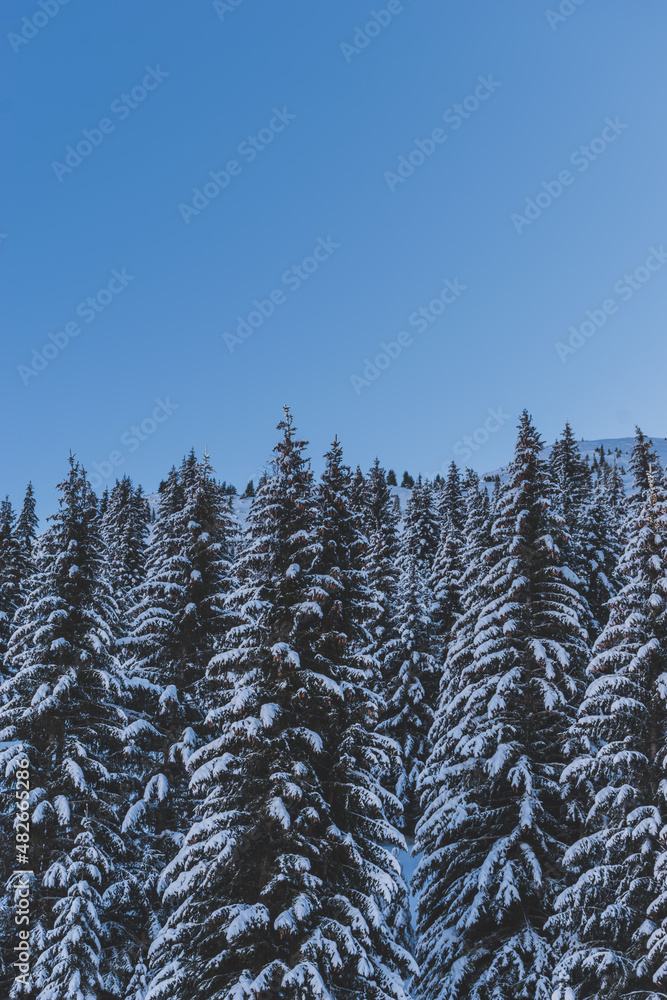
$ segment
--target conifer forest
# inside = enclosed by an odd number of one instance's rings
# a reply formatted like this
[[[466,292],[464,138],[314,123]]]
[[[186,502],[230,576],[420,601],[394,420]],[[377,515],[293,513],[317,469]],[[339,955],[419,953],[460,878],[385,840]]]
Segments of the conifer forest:
[[[285,406],[270,464],[242,493],[222,480],[213,455],[189,453],[149,495],[126,475],[98,496],[75,455],[64,464],[55,513],[38,524],[31,484],[21,505],[3,500],[0,511],[0,774],[2,801],[0,996],[20,1000],[657,1000],[667,995],[667,489],[657,448],[638,428],[626,469],[609,449],[584,457],[570,424],[549,448],[526,411],[519,417],[514,454],[499,472],[483,476],[452,463],[446,475],[398,477],[377,459],[368,471],[348,467],[341,443],[334,437],[318,477],[290,410]]]

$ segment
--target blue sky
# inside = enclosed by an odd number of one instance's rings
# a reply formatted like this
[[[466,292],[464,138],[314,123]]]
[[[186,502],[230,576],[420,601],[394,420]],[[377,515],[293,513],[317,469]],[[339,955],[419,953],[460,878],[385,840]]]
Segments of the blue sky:
[[[667,102],[664,63],[667,11],[660,1],[463,2],[338,0],[334,3],[200,0],[191,3],[4,0],[0,41],[5,47],[0,112],[5,141],[0,222],[3,346],[0,392],[4,428],[1,489],[19,503],[27,479],[35,480],[42,514],[49,511],[71,447],[101,484],[126,471],[151,490],[186,450],[208,447],[218,474],[242,487],[270,455],[283,403],[288,402],[317,462],[336,432],[351,464],[368,468],[375,455],[398,471],[433,472],[456,458],[485,471],[510,455],[517,415],[527,406],[546,439],[553,439],[568,417],[580,437],[628,436],[637,422],[653,435],[667,435],[664,407],[667,208],[664,196]]]

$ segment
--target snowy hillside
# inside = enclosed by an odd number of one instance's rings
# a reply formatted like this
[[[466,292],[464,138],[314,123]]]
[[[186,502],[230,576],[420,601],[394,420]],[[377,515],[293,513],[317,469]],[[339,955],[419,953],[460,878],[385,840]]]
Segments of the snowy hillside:
[[[583,440],[579,441],[579,448],[583,457],[588,459],[592,464],[600,448],[604,447],[605,458],[611,465],[615,461],[623,475],[626,492],[631,490],[631,477],[629,473],[629,461],[634,441],[633,437],[615,438]],[[252,499],[235,496],[234,501],[234,510],[241,524],[245,523]],[[667,437],[653,437],[653,445],[663,467],[667,469]],[[390,487],[392,494],[399,497],[402,512],[404,512],[412,491],[404,487]],[[488,482],[499,474],[502,482],[506,481],[508,464],[481,474],[481,478]],[[159,494],[149,494],[147,498],[153,510],[157,510]],[[546,451],[552,450],[550,445]]]
[[[631,490],[631,476],[629,472],[629,462],[634,441],[633,437],[619,438],[584,440],[578,442],[581,454],[592,464],[596,453],[600,456],[600,448],[604,447],[605,458],[610,465],[615,461],[622,474],[626,492]],[[667,438],[652,437],[653,445],[663,467],[667,468]],[[483,479],[487,480],[499,474],[502,482],[506,480],[508,466],[503,466],[484,474]],[[551,451],[550,445],[547,452]]]

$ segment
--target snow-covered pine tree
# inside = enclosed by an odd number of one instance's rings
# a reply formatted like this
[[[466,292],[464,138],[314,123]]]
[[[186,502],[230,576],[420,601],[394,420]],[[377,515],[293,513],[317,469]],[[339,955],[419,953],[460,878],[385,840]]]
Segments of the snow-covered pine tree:
[[[383,702],[378,731],[394,739],[401,748],[401,768],[393,788],[403,807],[403,828],[409,838],[413,837],[418,812],[416,791],[418,778],[424,767],[430,749],[428,739],[433,720],[440,679],[440,670],[432,652],[434,644],[434,628],[429,609],[430,601],[424,576],[414,557],[407,557],[403,562],[403,569],[399,583],[397,603],[387,642],[382,645],[381,658]]]
[[[562,776],[573,821],[583,834],[565,856],[571,883],[559,898],[551,926],[560,933],[562,956],[558,970],[561,980],[571,982],[583,997],[608,1000],[637,996],[647,1000],[663,995],[667,984],[667,936],[658,924],[666,918],[664,882],[664,844],[667,840],[665,789],[667,785],[667,715],[665,666],[667,654],[667,505],[664,487],[654,481],[649,468],[646,484],[648,495],[642,505],[632,504],[629,515],[629,539],[620,564],[629,582],[610,601],[609,620],[595,646],[588,672],[590,683],[573,729],[573,744],[583,751]],[[642,489],[642,469],[638,463],[635,482],[636,496]]]
[[[462,609],[462,580],[463,570],[462,553],[464,542],[462,533],[452,522],[448,522],[443,531],[429,578],[429,592],[430,614],[433,624],[433,650],[440,662],[444,661],[452,629]]]
[[[460,472],[455,462],[452,460],[449,467],[447,477],[437,498],[437,510],[444,530],[450,523],[460,532],[463,527],[465,516],[465,509],[462,482]]]
[[[197,475],[197,468],[199,464],[197,458],[194,448],[192,448],[188,454],[183,458],[179,471],[179,481],[183,489],[186,490],[191,487]],[[224,491],[227,484],[221,484]]]
[[[627,511],[627,500],[622,476],[625,474],[623,467],[619,468],[615,461],[602,476],[607,488],[609,499],[612,509],[617,517],[623,518]],[[659,468],[656,466],[655,475],[659,479]]]
[[[371,684],[379,699],[380,732],[386,731],[386,725],[396,724],[396,735],[401,751],[400,760],[389,782],[392,789],[397,792],[404,807],[410,800],[408,824],[410,830],[414,825],[413,785],[408,786],[404,752],[407,748],[411,762],[410,769],[414,773],[413,746],[410,736],[412,724],[402,717],[408,710],[409,698],[415,698],[420,705],[418,714],[413,721],[415,732],[420,731],[424,741],[429,727],[428,712],[433,710],[432,698],[422,694],[426,700],[423,704],[417,688],[406,675],[406,687],[402,685],[401,674],[406,655],[407,623],[411,613],[407,606],[406,588],[399,594],[400,566],[403,559],[399,533],[400,516],[387,482],[385,472],[377,458],[368,474],[364,523],[369,540],[364,563],[375,606],[368,623],[372,641],[364,652],[379,665],[379,672]],[[417,587],[421,598],[427,601],[423,573],[419,570]],[[403,574],[406,578],[416,568],[416,559],[407,561]],[[417,750],[416,760],[421,760],[424,755]],[[417,668],[417,675],[421,676],[422,664]]]
[[[586,625],[591,643],[597,638],[606,617],[603,594],[607,584],[611,589],[614,569],[611,564],[609,547],[613,547],[613,540],[606,541],[604,524],[592,524],[591,519],[600,514],[603,501],[601,491],[597,490],[594,496],[591,469],[582,457],[570,423],[566,422],[562,435],[553,445],[548,461],[552,503],[564,521],[569,538],[565,557],[568,564],[581,581],[578,585],[591,611],[590,618]],[[605,576],[605,570],[611,570],[612,576]],[[611,466],[604,464],[605,474]],[[599,560],[604,560],[604,569]]]
[[[69,476],[60,484],[59,509],[39,547],[37,568],[27,602],[21,607],[6,657],[13,675],[3,684],[0,714],[1,778],[4,794],[14,800],[14,772],[25,758],[29,763],[31,787],[31,865],[32,869],[31,928],[32,959],[29,987],[15,980],[10,996],[69,1000],[73,997],[118,997],[141,932],[141,893],[130,887],[125,846],[120,831],[123,796],[126,792],[121,736],[126,720],[121,704],[124,681],[112,650],[118,631],[117,609],[106,576],[95,498],[78,463],[70,458]]]
[[[400,560],[407,563],[411,558],[416,560],[417,569],[426,574],[430,573],[440,538],[440,527],[434,503],[432,486],[427,482],[422,481],[421,475],[415,484],[407,504],[401,541]]]
[[[655,450],[651,439],[647,439],[642,430],[636,426],[633,448],[629,462],[629,466],[633,476],[633,491],[630,498],[630,506],[643,506],[650,494],[652,481],[657,482],[661,480],[663,474],[659,458]]]
[[[14,616],[24,601],[30,584],[30,579],[34,571],[33,550],[36,538],[37,520],[35,512],[35,501],[32,483],[29,482],[18,519],[16,519],[9,499],[5,499],[0,507],[0,679],[7,676],[3,664],[8,642],[14,627]]]
[[[140,959],[136,966],[131,979],[124,996],[122,1000],[145,1000],[148,989],[148,971],[144,961]]]
[[[321,587],[326,590],[328,576],[344,580],[342,609],[351,623],[355,622],[357,660],[370,668],[365,684],[379,694],[377,708],[372,710],[371,721],[381,715],[383,720],[376,730],[394,738],[402,750],[407,746],[409,758],[425,759],[409,736],[420,728],[417,720],[400,719],[401,686],[407,705],[413,697],[417,703],[417,715],[426,713],[415,690],[419,676],[425,672],[423,663],[405,665],[406,672],[412,671],[415,681],[399,680],[401,652],[407,655],[400,639],[408,643],[406,614],[403,632],[398,631],[396,618],[392,612],[397,598],[396,571],[388,553],[399,547],[396,533],[397,519],[392,510],[393,503],[384,471],[376,460],[362,489],[357,478],[349,486],[349,476],[342,465],[340,444],[335,440],[327,457],[327,465],[318,494],[317,530],[319,545],[312,570]],[[401,945],[411,947],[411,933],[408,900],[401,895],[383,910]],[[405,755],[401,753],[396,756],[392,773],[384,776],[384,785],[396,793],[404,808],[409,798],[412,807],[414,802],[405,782]],[[378,657],[388,650],[387,641],[391,647],[391,694],[383,680]],[[345,632],[351,630],[341,619],[340,601],[332,605],[335,612],[333,639],[340,633],[340,641],[346,646]],[[373,540],[373,549],[368,559],[368,539],[359,532],[358,523],[366,524]],[[372,580],[378,587],[369,587],[366,572],[359,572],[363,564],[370,565]],[[415,825],[411,815],[400,824],[409,833]],[[419,734],[425,742],[430,722],[428,717]],[[388,711],[385,699],[393,696],[394,702]],[[335,566],[338,560],[346,565],[352,560],[347,569]],[[335,643],[331,645],[331,658],[336,659]],[[396,723],[396,732],[389,732],[392,720]],[[323,624],[325,637],[328,629],[324,620]],[[364,504],[359,517],[360,500]],[[412,770],[418,772],[419,768],[413,764]]]
[[[37,535],[38,520],[36,515],[34,490],[31,482],[29,481],[23,503],[16,523],[15,536],[22,546],[27,554],[30,555]]]
[[[150,520],[150,509],[140,486],[135,489],[129,476],[116,481],[109,494],[105,512],[102,518],[102,534],[108,551],[109,569],[116,599],[121,609],[125,610],[129,592],[142,581],[145,571],[145,552]]]
[[[590,469],[581,455],[576,438],[568,420],[561,436],[553,445],[548,461],[548,465],[553,497],[557,508],[562,515],[571,535],[576,538],[580,520],[580,514],[589,492],[591,485]]]
[[[359,649],[366,647],[370,639],[366,624],[372,616],[374,596],[369,586],[363,566],[366,544],[366,540],[359,527],[352,496],[352,481],[349,468],[343,464],[341,444],[336,437],[325,457],[326,465],[316,496],[316,543],[314,560],[310,568],[317,599],[321,605],[327,593],[332,599],[324,602],[324,607],[332,618],[322,621],[322,654],[326,660],[335,660],[340,654],[340,647],[351,642],[356,655]],[[376,668],[376,664],[368,664],[370,670]],[[337,593],[343,597],[342,602],[337,599]]]
[[[418,899],[419,957],[422,963],[421,995],[429,1000],[492,1000],[550,1000],[552,961],[544,926],[558,891],[564,847],[563,811],[558,788],[564,739],[571,722],[587,652],[587,638],[582,623],[587,612],[562,557],[561,543],[568,538],[563,522],[550,510],[547,470],[541,455],[542,444],[526,412],[520,418],[518,439],[507,486],[500,494],[487,575],[478,586],[476,606],[466,595],[462,631],[475,621],[471,652],[463,656],[456,635],[446,666],[451,679],[434,725],[435,745],[421,781],[423,814],[417,828],[416,850],[424,852],[415,876]]]
[[[464,492],[465,517],[462,535],[464,543],[461,555],[462,571],[458,584],[460,595],[460,614],[453,619],[445,649],[440,650],[447,653],[441,661],[440,691],[433,724],[429,734],[430,755],[419,777],[417,789],[420,799],[422,813],[438,787],[434,772],[439,763],[446,763],[440,751],[450,729],[450,719],[447,709],[452,699],[464,683],[463,678],[471,671],[478,618],[488,596],[485,581],[492,556],[490,503],[487,491],[480,488],[479,478],[475,472],[467,469]],[[420,830],[422,819],[420,815],[417,825],[417,843],[412,853],[421,851]],[[434,609],[436,630],[442,634],[442,625],[437,616],[438,610],[437,604]],[[418,895],[418,871],[413,878],[412,895]],[[420,995],[426,1000],[439,994],[422,991]]]
[[[457,690],[465,671],[469,668],[473,657],[478,615],[488,596],[485,582],[494,554],[491,538],[492,520],[488,493],[480,487],[479,477],[473,470],[467,470],[464,485],[464,524],[462,533],[463,543],[461,558],[462,569],[457,585],[460,603],[460,614],[454,615],[445,648],[439,652],[441,666],[440,691],[434,722],[429,739],[432,748],[447,733],[448,715],[443,709],[449,702]],[[436,617],[434,621],[437,635],[442,626]]]
[[[205,796],[201,816],[166,875],[166,897],[177,906],[152,951],[154,978],[148,995],[151,1000],[251,1000],[273,996],[286,1000],[353,996],[362,1000],[405,996],[401,979],[410,969],[410,959],[396,945],[379,900],[388,905],[405,891],[397,863],[387,846],[402,841],[386,818],[398,805],[373,776],[386,770],[396,745],[371,732],[374,703],[366,688],[367,667],[357,661],[355,610],[348,607],[342,570],[334,588],[320,586],[310,567],[324,557],[317,534],[322,525],[304,448],[287,409],[275,458],[275,472],[259,490],[250,510],[246,545],[238,566],[241,584],[235,601],[246,619],[231,632],[232,649],[212,662],[210,682],[226,688],[228,670],[237,676],[234,696],[209,713],[214,739],[191,758],[194,792]],[[350,560],[335,524],[349,532],[349,514],[331,507],[326,532],[339,567]],[[332,641],[336,632],[348,641]]]
[[[479,475],[471,470],[467,470],[463,486],[464,504],[464,520],[460,538],[461,545],[451,569],[452,593],[443,609],[447,615],[450,641],[447,645],[443,661],[454,667],[456,674],[460,673],[459,664],[459,654],[470,654],[480,604],[485,598],[486,592],[483,583],[488,571],[492,557],[492,542],[491,531],[493,520],[489,495],[480,485]],[[436,614],[435,619],[436,627],[443,633],[443,619]],[[455,637],[458,654],[450,646]],[[438,591],[434,584],[433,597],[438,598]],[[447,599],[446,591],[442,596]]]
[[[496,474],[493,478],[493,486],[491,490],[489,501],[489,510],[492,520],[495,521],[495,518],[499,509],[502,491],[502,486],[500,474]]]
[[[464,519],[462,529],[464,544],[462,552],[462,568],[461,586],[467,591],[481,576],[485,576],[489,564],[485,557],[492,544],[491,531],[492,525],[490,500],[488,492],[481,484],[478,474],[473,470],[467,469],[463,484],[464,508]]]
[[[24,585],[23,570],[25,561],[22,547],[15,535],[15,517],[11,503],[7,496],[0,504],[0,680],[5,678],[4,661],[8,642],[14,627],[14,617],[22,602]]]
[[[595,630],[595,638],[608,621],[609,608],[608,602],[618,591],[623,582],[619,573],[619,562],[623,551],[627,506],[622,488],[618,489],[620,479],[617,468],[610,465],[606,474],[598,477],[592,486],[579,515],[578,531],[583,561],[583,571],[586,582],[586,594]]]
[[[385,471],[376,457],[366,477],[363,493],[358,493],[355,480],[353,497],[360,499],[364,515],[363,529],[370,543],[376,533],[382,540],[374,546],[382,555],[377,560],[378,566],[377,577],[373,584],[381,593],[389,593],[397,581],[398,571],[392,567],[397,557],[399,545],[398,536],[398,522],[393,514],[393,494],[388,484]]]
[[[441,523],[440,537],[428,581],[432,604],[430,612],[434,627],[434,652],[440,662],[444,662],[448,640],[452,627],[461,610],[461,579],[463,568],[461,557],[464,541],[462,531],[466,515],[462,484],[458,467],[452,461],[447,478],[439,494],[436,503]]]
[[[203,740],[205,714],[200,686],[210,659],[219,650],[230,619],[224,603],[230,588],[236,524],[229,500],[214,479],[207,455],[193,469],[189,455],[178,473],[172,469],[161,495],[158,515],[148,552],[146,576],[132,592],[133,603],[128,613],[129,634],[122,642],[127,655],[127,669],[134,692],[131,710],[133,718],[124,733],[141,787],[125,816],[124,829],[134,831],[145,847],[141,862],[148,889],[152,894],[162,870],[179,849],[192,821],[195,804],[189,792],[188,757]]]
[[[358,464],[352,477],[350,492],[352,505],[357,514],[360,519],[360,523],[364,520],[367,503],[367,483],[362,471]]]
[[[393,508],[392,495],[387,483],[385,472],[377,458],[367,475],[362,525],[367,541],[364,559],[364,566],[369,586],[373,594],[376,605],[375,620],[369,623],[373,640],[372,650],[377,653],[393,610],[399,573],[397,566],[399,547],[398,529],[399,521]]]

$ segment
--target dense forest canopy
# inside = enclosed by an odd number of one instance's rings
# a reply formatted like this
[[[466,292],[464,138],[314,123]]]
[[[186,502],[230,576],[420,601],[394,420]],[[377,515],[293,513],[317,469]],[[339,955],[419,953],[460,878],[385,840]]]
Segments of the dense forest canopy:
[[[431,480],[374,466],[351,471],[335,438],[318,479],[287,407],[271,465],[241,492],[218,478],[208,455],[189,454],[167,474],[153,498],[124,476],[99,498],[74,456],[59,483],[59,507],[40,532],[31,485],[17,514],[7,498],[0,506],[0,777],[3,807],[0,994],[25,1000],[405,1000],[613,1000],[633,997],[656,1000],[667,992],[667,616],[667,499],[663,469],[651,441],[638,429],[627,470],[605,447],[584,458],[569,424],[548,451],[527,412],[521,415],[513,459],[503,474],[484,478],[454,464]],[[29,931],[20,935],[17,914],[26,911]],[[16,790],[28,772],[30,798]]]

